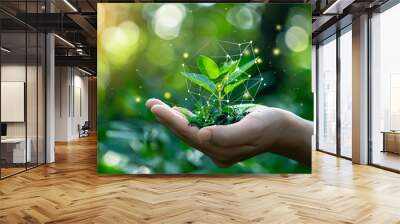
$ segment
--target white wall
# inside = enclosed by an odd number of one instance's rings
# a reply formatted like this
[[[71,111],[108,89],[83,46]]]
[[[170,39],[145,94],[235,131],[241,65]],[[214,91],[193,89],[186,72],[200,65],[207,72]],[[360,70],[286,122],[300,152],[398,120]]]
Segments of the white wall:
[[[88,78],[81,72],[78,69],[70,67],[56,67],[56,80],[55,84],[56,88],[55,95],[55,121],[56,125],[55,138],[56,141],[67,141],[79,138],[78,125],[83,125],[85,121],[88,121]]]

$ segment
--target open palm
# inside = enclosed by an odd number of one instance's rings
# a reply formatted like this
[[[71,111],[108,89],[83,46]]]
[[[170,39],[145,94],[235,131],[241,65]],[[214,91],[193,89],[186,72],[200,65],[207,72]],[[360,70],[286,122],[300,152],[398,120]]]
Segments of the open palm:
[[[258,105],[249,110],[250,113],[237,123],[226,125],[218,125],[206,127],[200,129],[189,125],[185,116],[181,113],[181,109],[176,107],[172,108],[158,99],[151,99],[147,101],[146,106],[152,111],[159,121],[165,125],[186,143],[199,150],[211,158],[219,167],[226,167],[254,156],[266,152],[272,152],[280,154],[304,163],[309,163],[305,160],[309,155],[298,156],[295,151],[290,151],[288,142],[285,138],[293,134],[290,121],[293,117],[301,119],[295,115],[284,110]],[[308,139],[311,140],[312,130],[312,123],[311,125],[311,134]],[[311,145],[310,141],[307,147],[311,150]]]

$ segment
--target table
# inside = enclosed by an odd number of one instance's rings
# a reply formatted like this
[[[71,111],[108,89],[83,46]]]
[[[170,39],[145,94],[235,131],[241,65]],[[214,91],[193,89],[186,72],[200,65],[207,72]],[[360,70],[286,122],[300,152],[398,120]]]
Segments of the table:
[[[398,154],[400,154],[400,131],[384,131],[380,133],[383,133],[383,148],[382,152],[390,152]]]
[[[31,162],[31,148],[32,142],[30,138],[24,139],[26,138],[4,138],[6,139],[1,139],[2,151],[2,156],[7,162],[14,163],[22,163]],[[25,151],[25,146],[26,142],[28,143],[26,149],[26,154]],[[8,154],[12,154],[12,157],[11,155],[9,156]],[[6,156],[10,158],[5,158],[5,157]],[[3,156],[4,153],[6,155],[5,156]]]

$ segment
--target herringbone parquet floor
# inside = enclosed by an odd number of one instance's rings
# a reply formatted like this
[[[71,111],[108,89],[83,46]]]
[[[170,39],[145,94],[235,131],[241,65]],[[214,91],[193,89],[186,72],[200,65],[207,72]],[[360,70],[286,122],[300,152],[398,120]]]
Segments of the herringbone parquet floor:
[[[318,152],[313,153],[313,175],[272,175],[258,176],[246,175],[223,177],[197,176],[175,177],[164,176],[150,177],[98,175],[95,170],[96,153],[95,138],[91,137],[80,141],[57,145],[57,163],[40,167],[7,179],[0,181],[0,223],[120,223],[265,223],[400,223],[400,175],[368,166],[351,165],[351,162]]]

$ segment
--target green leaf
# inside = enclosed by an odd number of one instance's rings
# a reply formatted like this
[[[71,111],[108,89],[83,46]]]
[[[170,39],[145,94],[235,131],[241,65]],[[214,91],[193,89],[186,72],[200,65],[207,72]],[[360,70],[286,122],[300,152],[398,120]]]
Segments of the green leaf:
[[[201,54],[197,60],[197,64],[202,74],[206,75],[211,79],[215,79],[219,77],[220,73],[218,66],[212,59],[206,56],[202,55]]]
[[[256,62],[257,58],[254,59],[244,64],[230,74],[228,74],[228,79],[225,83],[225,85],[232,84],[230,83],[236,82],[238,77],[253,66]]]
[[[193,73],[187,72],[181,72],[183,73],[181,74],[194,83],[200,86],[208,91],[214,95],[215,93],[216,88],[215,84],[204,75],[200,74]]]
[[[220,71],[220,75],[227,73],[229,73],[233,72],[237,65],[238,65],[239,61],[235,61],[231,60],[231,61],[226,62],[221,66]]]
[[[226,86],[225,85],[224,92],[226,94],[227,94],[232,91],[237,87],[239,86],[246,81],[247,81],[248,78],[244,78],[238,81],[233,83]]]

